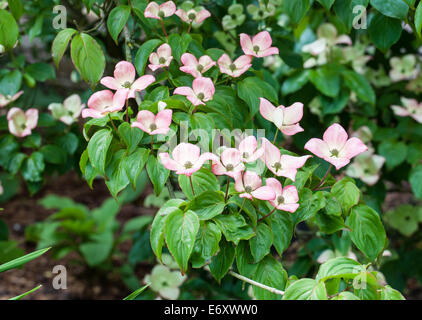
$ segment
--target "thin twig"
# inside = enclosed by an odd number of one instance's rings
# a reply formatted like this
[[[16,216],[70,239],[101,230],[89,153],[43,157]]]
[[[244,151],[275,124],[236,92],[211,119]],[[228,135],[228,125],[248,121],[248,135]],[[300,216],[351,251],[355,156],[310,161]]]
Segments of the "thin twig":
[[[277,288],[270,287],[261,283],[255,281],[243,276],[230,270],[231,271],[228,271],[229,274],[238,279],[268,291],[272,293],[277,294],[282,296],[286,293],[284,291],[276,289]]]

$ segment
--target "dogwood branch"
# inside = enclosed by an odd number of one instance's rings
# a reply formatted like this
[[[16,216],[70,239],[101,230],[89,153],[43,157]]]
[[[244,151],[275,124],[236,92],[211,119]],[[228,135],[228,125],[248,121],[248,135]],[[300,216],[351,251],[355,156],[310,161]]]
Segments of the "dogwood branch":
[[[230,270],[228,273],[234,277],[238,279],[248,283],[255,286],[259,287],[272,293],[277,294],[283,296],[285,292],[272,287],[270,287],[261,283],[255,281],[241,275]]]

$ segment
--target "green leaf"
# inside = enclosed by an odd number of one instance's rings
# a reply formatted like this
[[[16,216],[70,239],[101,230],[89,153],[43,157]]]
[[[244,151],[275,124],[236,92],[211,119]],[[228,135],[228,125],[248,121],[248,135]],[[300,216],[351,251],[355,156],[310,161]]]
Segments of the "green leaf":
[[[150,286],[150,284],[146,284],[146,285],[136,290],[122,300],[132,300],[136,299],[137,295],[138,296]]]
[[[168,42],[172,50],[172,54],[177,61],[180,62],[180,59],[183,53],[187,52],[188,47],[192,40],[192,38],[189,34],[185,33],[183,33],[181,37],[178,33],[174,33],[169,35]]]
[[[359,74],[354,71],[349,70],[342,73],[344,77],[345,84],[351,91],[355,92],[360,99],[365,102],[369,103],[374,106],[376,99],[375,93],[371,86],[364,76]]]
[[[101,78],[103,74],[105,66],[105,59],[104,54],[100,46],[94,38],[89,35],[84,33],[80,33],[73,38],[71,44],[71,57],[74,64],[78,72],[82,77],[86,81],[90,83],[91,85],[95,85]]]
[[[296,92],[302,88],[309,80],[309,78],[310,70],[303,70],[286,79],[283,83],[281,89],[281,91],[283,95],[287,95]]]
[[[4,46],[6,51],[13,48],[18,38],[19,32],[18,26],[13,16],[7,10],[0,9],[0,45]]]
[[[23,13],[23,6],[21,2],[21,0],[8,0],[8,5],[11,12],[16,21],[19,21]]]
[[[112,232],[103,232],[105,233],[95,234],[91,236],[90,241],[83,243],[79,245],[79,250],[80,250],[88,265],[92,267],[97,266],[104,262],[109,256],[112,250],[113,246],[113,240],[114,240]]]
[[[197,214],[200,220],[208,220],[213,218],[218,215],[219,215],[223,212],[225,205],[224,197],[224,193],[220,191],[205,191],[195,198],[189,203],[188,208],[193,211]]]
[[[148,159],[146,167],[147,169],[148,174],[152,183],[154,187],[155,194],[158,196],[162,191],[168,178],[169,178],[170,172],[169,170],[165,168],[161,162],[151,154]]]
[[[311,70],[309,75],[309,79],[314,85],[317,89],[325,95],[331,97],[337,97],[340,91],[340,78],[339,74],[335,68],[329,67],[323,67],[315,70]]]
[[[34,63],[30,65],[24,70],[28,73],[28,74],[36,80],[36,81],[43,82],[49,79],[55,79],[56,76],[54,68],[52,65],[45,63]]]
[[[196,172],[191,176],[192,180],[193,188],[194,188],[195,196],[199,196],[202,193],[206,191],[219,191],[220,187],[219,183],[216,177],[210,170],[205,168],[201,168],[200,170]],[[190,178],[184,175],[178,175],[178,181],[180,186],[182,190],[189,200],[193,200],[193,196],[189,179]]]
[[[407,157],[407,145],[402,142],[388,141],[388,140],[383,142],[379,145],[378,150],[379,154],[386,159],[386,164],[387,168],[391,170],[399,165],[405,161]]]
[[[200,228],[196,239],[194,248],[191,259],[193,268],[200,268],[204,266],[211,258],[213,256],[218,252],[219,248],[219,243],[221,239],[221,231],[217,225],[211,221],[203,222]]]
[[[345,178],[340,180],[333,185],[331,192],[335,197],[337,201],[341,206],[344,213],[347,214],[351,208],[359,203],[360,195],[360,191],[354,183],[349,178]]]
[[[402,20],[406,20],[409,8],[407,4],[402,0],[370,0],[370,4],[380,12],[384,15],[389,17],[398,19]]]
[[[248,241],[240,241],[238,245],[236,247],[236,264],[237,268],[241,274],[249,278],[253,278],[252,277],[256,272],[257,267],[258,265],[253,262],[253,258],[250,252],[250,248],[249,243]]]
[[[42,30],[44,21],[44,17],[45,18],[43,13],[39,14],[38,14],[35,19],[35,23],[31,26],[28,33],[30,41],[32,42],[32,40],[36,37],[40,36],[42,34]]]
[[[51,248],[44,248],[46,249],[41,249],[33,252],[8,262],[0,265],[0,273],[6,271],[10,269],[16,268],[24,264],[37,258],[49,250]]]
[[[235,253],[235,249],[234,244],[223,239],[220,243],[220,250],[217,255],[213,257],[209,266],[211,273],[218,282],[223,278],[230,269],[234,261]]]
[[[294,24],[298,24],[305,15],[309,9],[311,4],[311,0],[296,0],[294,1],[283,1],[283,5],[284,11],[292,20]]]
[[[42,285],[40,285],[24,293],[9,299],[7,300],[19,300],[28,295],[29,294],[33,293],[34,292],[42,287]]]
[[[414,168],[413,168],[410,174],[409,179],[413,193],[416,197],[422,200],[422,165],[418,165]]]
[[[272,241],[275,248],[279,255],[282,256],[283,252],[287,249],[291,241],[293,234],[293,223],[291,215],[288,212],[278,211],[271,215],[270,222],[273,237]]]
[[[257,77],[248,77],[241,81],[237,84],[238,96],[244,101],[248,104],[251,113],[250,117],[253,117],[258,111],[260,102],[259,98],[263,97],[269,100],[273,103],[277,104],[277,93],[273,87],[268,83],[264,81]]]
[[[7,96],[8,95],[12,96],[18,92],[21,86],[22,80],[22,73],[18,70],[13,70],[5,75],[5,76],[1,77],[0,82],[0,93]]]
[[[186,272],[188,266],[188,262],[193,250],[196,238],[200,225],[198,216],[194,212],[190,210],[183,212],[180,210],[174,210],[167,218],[165,222],[164,234],[168,249],[181,269],[182,273]]]
[[[254,261],[257,262],[261,261],[266,255],[270,253],[270,249],[273,241],[273,235],[271,229],[264,223],[258,223],[255,233],[257,235],[249,240],[250,245],[251,253],[254,258]]]
[[[420,38],[421,38],[422,24],[422,2],[419,2],[418,7],[416,8],[414,20],[416,31]]]
[[[330,10],[331,7],[335,1],[336,0],[317,0],[325,9]]]
[[[362,265],[356,261],[352,259],[344,257],[336,257],[338,258],[331,259],[326,262],[320,266],[319,270],[316,277],[316,280],[321,281],[325,281],[329,279],[335,278],[352,279],[364,269]]]
[[[161,44],[162,44],[162,41],[158,39],[151,39],[142,44],[140,48],[138,50],[135,59],[135,67],[139,75],[143,75],[145,71],[145,67],[147,63],[148,59],[150,55],[154,50],[157,47]]]
[[[381,300],[405,300],[404,296],[397,290],[393,289],[391,286],[387,285],[381,290]]]
[[[364,7],[366,8],[369,2],[369,0],[342,0],[340,1],[335,1],[334,5],[334,9],[335,13],[338,17],[339,22],[343,23],[344,27],[344,32],[350,32],[351,29],[353,25],[354,20],[356,16],[357,12],[354,11],[354,8],[359,5]]]
[[[41,147],[39,151],[43,154],[45,161],[46,162],[54,164],[64,164],[66,161],[67,157],[65,151],[61,148],[57,146],[53,145],[43,145],[45,146]]]
[[[124,141],[126,145],[128,150],[128,154],[130,154],[136,149],[137,149],[139,143],[142,139],[143,135],[143,131],[138,128],[131,127],[131,125],[127,122],[123,122],[118,128],[118,133],[119,131],[120,136]]]
[[[108,164],[106,170],[106,175],[109,180],[106,180],[106,184],[109,190],[113,197],[117,197],[117,194],[125,188],[130,182],[128,177],[126,173],[126,167],[127,169],[126,163],[125,150],[121,149],[112,155],[111,161]]]
[[[164,230],[165,222],[169,214],[177,210],[180,205],[184,203],[184,201],[180,199],[170,199],[164,204],[156,214],[154,218],[153,222],[151,226],[150,241],[152,250],[159,260],[161,260],[162,249],[164,242]]]
[[[214,218],[214,220],[219,227],[222,231],[227,241],[231,241],[238,245],[240,240],[247,240],[253,237],[255,234],[250,226],[246,222],[242,215],[238,214],[231,213],[229,214],[220,215]]]
[[[108,149],[113,138],[113,135],[110,129],[103,129],[98,131],[93,135],[89,141],[87,149],[88,151],[88,156],[92,166],[100,172],[105,174],[105,163]]]
[[[125,161],[124,165],[126,172],[128,178],[134,189],[136,188],[136,183],[139,176],[144,167],[147,162],[150,151],[149,149],[143,148],[138,148],[137,150],[130,155],[126,157],[124,161]]]
[[[362,251],[372,262],[381,253],[384,247],[386,236],[384,228],[379,216],[373,209],[365,205],[359,205],[351,209],[350,215],[346,221],[346,225],[352,230],[350,234],[352,241],[360,251]]]
[[[26,160],[23,165],[21,172],[23,177],[26,181],[33,182],[37,182],[42,181],[42,174],[44,171],[45,167],[44,158],[41,152],[33,152]]]
[[[283,300],[327,300],[327,293],[324,282],[318,282],[313,279],[305,279],[307,278],[295,281],[287,288],[283,297]]]
[[[401,21],[397,19],[390,18],[385,16],[380,13],[376,13],[371,20],[369,27],[369,35],[371,40],[377,48],[385,53],[389,48],[399,40],[402,32],[402,28]]]
[[[284,290],[287,280],[287,273],[284,269],[280,262],[274,259],[271,255],[267,255],[263,260],[261,260],[257,266],[256,272],[253,276],[252,279],[258,282],[271,287],[275,288],[279,290]],[[279,300],[283,297],[256,286],[253,286],[253,291],[256,298],[260,300]]]
[[[301,199],[301,204],[297,211],[292,215],[295,225],[301,222],[309,219],[313,217],[320,209],[324,208],[326,204],[324,196],[322,192],[316,192],[314,195],[311,190],[305,187],[300,194],[299,198]]]
[[[120,33],[123,29],[127,22],[130,15],[131,10],[129,6],[125,5],[120,5],[116,7],[110,12],[110,13],[107,20],[107,27],[112,38],[115,42],[117,45],[118,43],[118,37]]]

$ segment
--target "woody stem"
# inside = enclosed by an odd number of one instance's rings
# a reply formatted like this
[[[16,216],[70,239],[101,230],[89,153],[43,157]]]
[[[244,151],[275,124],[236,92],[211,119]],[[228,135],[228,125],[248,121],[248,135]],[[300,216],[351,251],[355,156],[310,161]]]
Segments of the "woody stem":
[[[225,195],[225,203],[227,200],[228,194],[230,181],[230,177],[228,175],[227,180],[227,185]]]
[[[275,142],[276,142],[279,130],[278,126],[277,128],[274,139],[272,143],[275,144]]]
[[[327,170],[327,171],[324,176],[320,182],[313,190],[314,191],[324,184],[325,181],[328,176],[329,172],[331,171],[332,165],[331,163],[330,165]]]
[[[162,17],[160,20],[161,24],[162,30],[166,38],[168,38],[168,36],[165,29]]]
[[[191,176],[189,176],[189,179],[192,192],[193,196],[194,197],[195,197],[195,193],[194,190]]]
[[[259,221],[256,222],[259,222],[265,219],[271,215],[275,212],[276,208],[274,206],[274,208],[271,212],[264,216],[257,220]]]
[[[109,112],[108,116],[114,129],[117,135],[118,134],[119,136],[119,133],[116,127],[112,118],[111,117],[110,113]]]

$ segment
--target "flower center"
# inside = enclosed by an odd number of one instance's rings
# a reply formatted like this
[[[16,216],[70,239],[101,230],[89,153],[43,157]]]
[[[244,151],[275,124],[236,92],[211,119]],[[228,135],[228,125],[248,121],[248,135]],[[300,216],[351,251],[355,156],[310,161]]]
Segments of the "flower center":
[[[226,170],[229,171],[233,171],[234,167],[232,164],[227,164],[226,166]]]
[[[253,190],[251,186],[247,186],[246,185],[245,190],[247,193],[251,193]]]
[[[185,168],[188,169],[192,168],[193,166],[193,164],[189,161],[187,161],[184,165]]]
[[[331,152],[331,156],[336,157],[338,157],[339,153],[340,152],[336,149],[334,149],[329,152]]]
[[[235,14],[232,14],[231,17],[234,21],[237,17]]]
[[[204,70],[204,66],[200,64],[197,66],[197,70],[200,72],[202,72]]]
[[[190,20],[194,20],[196,18],[196,14],[192,12],[193,13],[189,13],[188,17]]]
[[[260,51],[260,47],[258,45],[254,45],[256,46],[253,46],[253,50],[256,54],[257,53]]]
[[[131,83],[128,81],[126,81],[123,85],[123,87],[127,88],[131,88]]]
[[[285,200],[283,196],[279,196],[278,195],[277,200],[278,205],[283,204]]]
[[[262,17],[264,14],[265,13],[261,10],[258,11],[258,16]]]
[[[199,100],[205,99],[203,98],[205,97],[204,92],[203,94],[202,92],[198,94],[197,97]]]
[[[242,154],[243,158],[247,159],[245,158],[249,158],[249,153],[248,152],[245,152]]]
[[[235,71],[237,68],[235,64],[233,62],[229,67],[231,71]]]
[[[163,18],[165,17],[165,13],[163,11],[159,11],[158,13],[158,17]]]
[[[157,129],[157,125],[154,123],[150,125],[150,130],[153,131]]]
[[[281,170],[282,166],[280,162],[276,162],[273,166],[274,167],[276,172],[279,170]]]
[[[164,64],[166,61],[167,60],[163,57],[161,57],[160,56],[159,61],[160,64]]]

